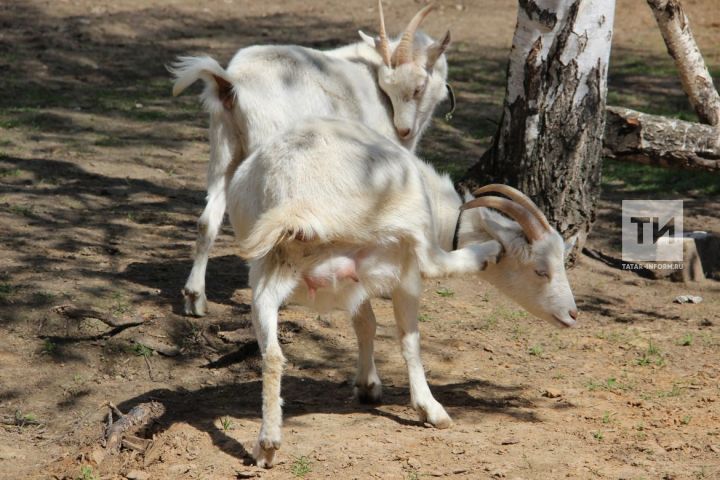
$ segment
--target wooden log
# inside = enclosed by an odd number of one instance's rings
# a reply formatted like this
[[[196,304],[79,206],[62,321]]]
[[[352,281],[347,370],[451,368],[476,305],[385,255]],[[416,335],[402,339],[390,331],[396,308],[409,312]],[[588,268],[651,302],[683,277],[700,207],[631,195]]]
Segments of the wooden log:
[[[126,435],[134,433],[148,426],[151,422],[156,420],[165,413],[165,407],[161,403],[153,402],[142,403],[132,408],[128,414],[122,414],[113,404],[109,404],[111,411],[109,417],[110,421],[106,431],[106,450],[115,453],[119,451],[123,440]],[[112,411],[118,413],[119,419],[113,423],[112,420]]]
[[[701,122],[710,125],[720,125],[720,96],[714,86],[711,76],[691,31],[688,18],[683,9],[680,0],[646,0],[653,12],[669,53],[674,60],[679,72],[682,85]]]
[[[695,243],[702,265],[706,277],[716,280],[720,280],[720,234],[711,232],[693,232],[690,236],[695,239]]]
[[[667,278],[674,282],[681,282],[685,283],[692,282],[701,282],[706,278],[704,272],[699,254],[698,254],[694,238],[683,238],[683,262],[651,262],[655,267],[651,270],[653,278],[660,279]]]
[[[643,113],[626,108],[610,106],[606,108],[606,119],[604,139],[604,156],[612,158],[645,164],[713,172],[720,173],[720,129],[711,126]]]

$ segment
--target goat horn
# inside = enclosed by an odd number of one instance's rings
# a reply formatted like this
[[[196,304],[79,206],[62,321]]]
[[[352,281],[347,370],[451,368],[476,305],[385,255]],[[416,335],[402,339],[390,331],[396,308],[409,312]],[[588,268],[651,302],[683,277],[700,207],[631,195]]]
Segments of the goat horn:
[[[505,213],[518,223],[527,237],[530,243],[541,239],[546,233],[536,218],[525,208],[511,200],[505,198],[492,196],[483,196],[470,201],[461,206],[461,210],[480,207],[490,207]]]
[[[419,11],[412,19],[406,28],[396,49],[393,54],[393,65],[396,66],[412,61],[414,37],[416,31],[430,11],[435,7],[431,3]]]
[[[545,229],[549,231],[552,229],[545,215],[529,197],[522,192],[510,186],[501,184],[490,184],[474,191],[473,195],[478,196],[485,193],[492,192],[501,193],[522,206],[531,212]]]
[[[378,6],[380,22],[379,42],[378,49],[383,61],[386,66],[391,66],[390,45],[387,37],[382,4],[382,0],[378,0]]]

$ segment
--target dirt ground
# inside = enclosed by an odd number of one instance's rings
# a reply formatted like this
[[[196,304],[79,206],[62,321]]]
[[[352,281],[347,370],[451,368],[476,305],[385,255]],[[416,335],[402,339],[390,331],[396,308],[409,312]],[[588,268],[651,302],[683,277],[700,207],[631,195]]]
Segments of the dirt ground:
[[[374,31],[374,2],[270,0],[173,1],[18,1],[0,2],[0,449],[0,478],[114,479],[147,477],[160,479],[309,478],[708,479],[720,478],[720,282],[689,285],[649,280],[586,257],[569,274],[581,314],[580,329],[559,330],[529,316],[488,286],[470,277],[426,282],[421,313],[424,361],[433,393],[456,421],[453,429],[437,430],[421,425],[410,406],[406,371],[395,339],[391,307],[387,300],[374,301],[379,324],[376,358],[385,389],[382,405],[360,405],[351,398],[356,349],[350,322],[341,314],[321,316],[291,305],[282,311],[282,342],[288,361],[283,387],[285,406],[284,442],[278,466],[265,472],[250,464],[248,454],[259,430],[260,370],[249,322],[245,265],[235,256],[228,226],[217,242],[208,269],[209,317],[198,319],[183,317],[179,292],[190,269],[195,220],[203,205],[203,180],[207,156],[206,119],[192,94],[173,99],[164,65],[180,54],[209,53],[225,63],[241,45],[290,42],[325,48],[355,40],[357,27]],[[452,28],[451,77],[459,98],[459,111],[449,124],[439,117],[419,153],[450,172],[459,173],[478,158],[494,129],[502,99],[505,63],[515,21],[515,1],[437,0],[438,8],[426,28],[434,36]],[[691,115],[645,2],[619,0],[609,98],[639,109]],[[696,192],[648,194],[620,181],[607,186],[590,246],[618,258],[620,198],[686,198],[685,228],[720,231],[720,199]],[[153,398],[168,410],[154,427],[154,444],[145,454],[125,448],[119,455],[104,455],[100,444],[109,401],[124,411]],[[685,0],[698,40],[716,77],[720,72],[720,16],[716,0]],[[393,32],[419,7],[411,0],[387,0],[386,17]],[[701,295],[705,301],[694,306],[671,302],[679,294]],[[109,328],[102,319],[143,322],[141,326]]]

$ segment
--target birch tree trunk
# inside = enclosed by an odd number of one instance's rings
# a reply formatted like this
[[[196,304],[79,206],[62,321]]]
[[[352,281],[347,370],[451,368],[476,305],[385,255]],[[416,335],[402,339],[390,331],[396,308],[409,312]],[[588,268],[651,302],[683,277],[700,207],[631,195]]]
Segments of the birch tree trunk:
[[[679,0],[646,0],[652,10],[666,45],[668,52],[674,60],[679,72],[683,88],[699,118],[700,122],[715,126],[720,125],[720,97],[714,86],[712,79],[690,29],[689,22]]]
[[[570,261],[581,251],[594,219],[600,185],[602,144],[605,119],[606,84],[614,17],[615,0],[519,0],[518,19],[509,61],[507,85],[502,117],[491,147],[467,173],[459,185],[471,188],[478,185],[495,182],[513,185],[530,196],[546,214],[549,220],[565,238],[576,236],[577,242]]]

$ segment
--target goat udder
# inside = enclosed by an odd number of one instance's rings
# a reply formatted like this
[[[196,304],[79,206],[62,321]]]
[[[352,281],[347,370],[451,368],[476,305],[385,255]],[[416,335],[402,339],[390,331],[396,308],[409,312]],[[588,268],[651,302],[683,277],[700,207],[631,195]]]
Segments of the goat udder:
[[[311,272],[303,275],[303,279],[307,286],[310,296],[313,297],[317,289],[331,286],[340,281],[349,279],[355,282],[359,282],[356,270],[356,264],[354,260],[350,258],[344,258],[342,261],[336,260],[327,265],[322,265],[316,268]]]

